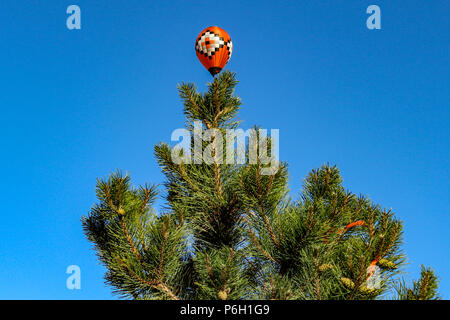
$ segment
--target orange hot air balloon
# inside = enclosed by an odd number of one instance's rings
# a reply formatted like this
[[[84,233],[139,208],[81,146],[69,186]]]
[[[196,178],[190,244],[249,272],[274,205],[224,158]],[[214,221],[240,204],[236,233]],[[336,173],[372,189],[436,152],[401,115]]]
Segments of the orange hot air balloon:
[[[212,26],[205,29],[200,33],[195,42],[195,49],[198,58],[205,68],[214,76],[221,71],[230,59],[232,52],[232,42],[230,37],[226,31],[216,26]]]

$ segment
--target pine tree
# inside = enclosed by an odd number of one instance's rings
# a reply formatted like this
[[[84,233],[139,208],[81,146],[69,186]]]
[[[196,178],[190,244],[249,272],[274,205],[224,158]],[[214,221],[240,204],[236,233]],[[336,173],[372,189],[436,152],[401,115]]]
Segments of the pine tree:
[[[280,163],[277,171],[270,174],[262,173],[269,165],[258,156],[253,163],[249,161],[251,149],[247,148],[245,161],[241,164],[200,161],[186,163],[173,161],[173,154],[188,156],[181,151],[162,143],[155,147],[156,158],[166,178],[164,185],[166,205],[161,213],[157,213],[153,206],[158,194],[156,185],[145,185],[138,188],[132,187],[129,176],[118,171],[107,178],[98,180],[96,190],[98,202],[82,220],[85,235],[94,244],[99,260],[107,267],[106,282],[114,288],[114,292],[125,298],[145,299],[373,299],[385,297],[392,288],[397,288],[397,299],[436,299],[438,280],[431,269],[423,269],[420,279],[409,289],[403,282],[398,285],[397,278],[406,259],[401,249],[403,224],[393,213],[372,202],[368,197],[356,195],[344,189],[340,172],[335,166],[326,165],[311,171],[305,179],[300,198],[295,200],[289,196],[287,163]],[[195,122],[200,121],[203,129],[215,129],[224,136],[227,129],[236,129],[240,123],[235,118],[242,101],[233,93],[237,82],[234,73],[226,71],[209,83],[206,93],[199,93],[193,84],[183,83],[178,88],[183,103],[187,129],[195,138]],[[207,141],[201,141],[202,150],[208,147],[213,160],[218,160],[220,143],[225,144],[214,135]],[[272,142],[271,137],[260,137],[269,146]],[[191,150],[194,154],[196,146],[192,142]]]

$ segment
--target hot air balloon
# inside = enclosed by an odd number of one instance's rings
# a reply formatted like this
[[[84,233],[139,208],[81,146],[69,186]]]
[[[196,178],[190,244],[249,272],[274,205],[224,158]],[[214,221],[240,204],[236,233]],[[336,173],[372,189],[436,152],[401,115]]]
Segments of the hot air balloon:
[[[232,42],[230,37],[226,31],[216,26],[212,26],[201,31],[195,42],[195,49],[198,58],[205,68],[214,76],[221,71],[230,59],[232,52]]]

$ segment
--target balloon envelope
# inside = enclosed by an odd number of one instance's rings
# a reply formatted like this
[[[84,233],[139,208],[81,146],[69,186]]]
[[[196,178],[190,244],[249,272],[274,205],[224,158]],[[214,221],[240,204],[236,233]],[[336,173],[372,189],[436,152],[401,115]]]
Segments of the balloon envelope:
[[[216,26],[212,26],[201,31],[195,42],[195,49],[198,58],[203,65],[213,76],[219,73],[230,59],[232,52],[232,42],[230,37],[226,31]]]

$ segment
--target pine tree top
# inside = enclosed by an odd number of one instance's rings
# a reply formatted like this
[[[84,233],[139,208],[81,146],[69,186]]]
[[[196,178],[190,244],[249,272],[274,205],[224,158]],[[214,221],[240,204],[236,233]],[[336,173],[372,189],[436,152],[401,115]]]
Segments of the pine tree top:
[[[218,154],[235,160],[237,150],[226,149],[226,142],[218,137],[227,130],[238,128],[239,122],[236,117],[242,102],[234,93],[237,82],[235,73],[224,71],[209,84],[205,93],[199,93],[194,84],[182,83],[177,87],[183,103],[187,131],[192,134],[193,140],[188,149],[182,152],[164,143],[155,146],[156,159],[165,176],[165,189],[166,211],[158,214],[152,206],[157,196],[157,186],[147,185],[136,188],[132,187],[129,176],[119,171],[97,181],[97,202],[82,219],[85,235],[93,243],[99,259],[107,268],[106,281],[120,296],[142,299],[373,299],[384,297],[391,289],[406,259],[401,249],[403,224],[393,213],[363,196],[358,196],[342,187],[342,176],[336,166],[325,165],[311,171],[306,177],[299,199],[291,199],[288,194],[288,168],[282,162],[272,174],[264,174],[264,169],[270,165],[263,161],[262,151],[274,143],[272,137],[264,137],[255,129],[257,157],[251,161],[252,146],[245,148],[245,162],[232,164],[217,162]],[[403,284],[399,286],[396,299],[438,299],[436,276],[431,269],[423,269],[420,279],[410,288]],[[209,151],[212,162],[175,162],[173,156],[183,152],[195,154],[198,148]],[[206,141],[196,130],[196,123],[200,123],[202,130],[214,130]]]

